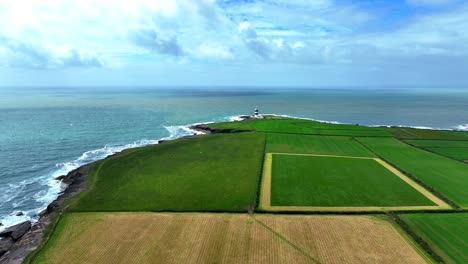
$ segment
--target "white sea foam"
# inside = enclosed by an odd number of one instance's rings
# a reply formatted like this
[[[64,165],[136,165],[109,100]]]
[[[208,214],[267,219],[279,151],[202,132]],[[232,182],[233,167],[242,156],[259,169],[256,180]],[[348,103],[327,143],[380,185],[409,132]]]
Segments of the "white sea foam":
[[[16,215],[19,210],[12,212],[8,215],[0,215],[0,222],[4,225],[0,227],[0,231],[8,227],[27,220],[34,222],[38,220],[38,213],[45,209],[59,194],[66,186],[55,178],[64,175],[79,167],[92,162],[103,159],[109,156],[127,149],[157,144],[159,140],[171,140],[187,136],[203,134],[205,133],[195,130],[189,128],[194,125],[214,123],[212,121],[209,122],[196,123],[183,126],[163,126],[169,132],[169,136],[159,139],[145,139],[124,145],[107,145],[101,148],[84,152],[81,156],[72,161],[56,164],[57,169],[50,174],[45,175],[32,179],[22,181],[16,184],[10,184],[4,188],[0,188],[0,206],[11,201],[15,201],[14,207],[20,207],[23,202],[22,199],[17,199],[20,192],[25,189],[28,184],[32,184],[39,183],[48,187],[46,190],[42,190],[33,195],[33,199],[40,203],[40,207],[29,210],[22,210],[23,215]],[[316,119],[286,115],[270,114],[263,114],[289,118],[293,118],[335,124],[347,124],[334,121],[328,121]],[[238,121],[242,120],[241,115],[223,117],[215,121]],[[454,127],[455,129],[468,131],[468,124],[460,125]],[[413,127],[423,129],[435,129],[428,127]],[[404,128],[409,126],[400,126]]]
[[[44,210],[52,201],[56,199],[66,186],[60,181],[55,178],[66,174],[79,167],[92,162],[103,159],[109,156],[127,149],[151,145],[158,144],[159,140],[172,140],[187,136],[204,134],[203,132],[191,129],[191,126],[200,124],[213,123],[211,122],[206,122],[202,123],[198,123],[182,126],[163,126],[169,132],[169,136],[158,139],[145,139],[124,145],[107,145],[101,148],[84,152],[81,156],[74,160],[67,162],[56,164],[56,170],[49,174],[34,178],[35,179],[24,180],[16,184],[10,184],[4,189],[0,189],[1,198],[0,206],[8,202],[14,201],[13,208],[19,209],[7,215],[0,215],[0,222],[4,225],[0,227],[0,231],[8,227],[28,220],[34,222],[38,220],[38,213]],[[36,184],[38,183],[47,187],[47,189],[43,189],[32,195],[32,199],[41,204],[41,206],[31,210],[21,210],[24,215],[15,215],[20,211],[19,208],[29,198],[19,199],[18,194],[25,189],[28,184]]]
[[[457,130],[468,131],[468,124],[464,124],[455,126],[453,127]]]

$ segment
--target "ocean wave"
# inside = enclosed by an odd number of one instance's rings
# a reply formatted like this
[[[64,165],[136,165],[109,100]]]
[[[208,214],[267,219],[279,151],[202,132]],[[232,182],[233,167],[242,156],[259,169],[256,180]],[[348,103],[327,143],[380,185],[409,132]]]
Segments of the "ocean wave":
[[[169,136],[158,139],[143,139],[129,144],[121,145],[106,145],[101,148],[84,152],[81,156],[74,160],[67,162],[56,164],[56,170],[51,173],[32,179],[24,180],[15,184],[9,184],[4,190],[0,188],[2,201],[0,205],[12,202],[10,207],[16,210],[7,215],[0,215],[0,222],[4,225],[0,227],[0,231],[8,227],[28,220],[34,222],[38,220],[38,214],[46,208],[51,202],[55,200],[64,189],[66,187],[57,177],[65,175],[79,167],[104,158],[127,149],[141,147],[151,145],[158,144],[159,140],[172,140],[187,136],[204,134],[203,132],[192,129],[189,127],[200,124],[213,123],[211,122],[206,122],[175,126],[163,126],[168,131]],[[24,198],[21,194],[28,184],[39,184],[48,187],[33,194],[29,197]],[[28,199],[32,199],[40,204],[40,206],[30,210],[21,210],[21,206]],[[21,211],[23,215],[17,215]]]
[[[64,190],[65,186],[62,182],[55,178],[66,174],[79,167],[104,158],[127,149],[151,145],[158,144],[159,140],[172,140],[187,136],[204,134],[205,133],[189,128],[194,125],[207,124],[217,122],[234,121],[238,121],[242,120],[242,115],[222,117],[214,121],[195,123],[187,125],[169,126],[163,126],[168,131],[169,136],[158,139],[143,139],[129,144],[121,145],[106,145],[101,148],[84,152],[81,156],[74,160],[67,162],[56,164],[56,169],[51,173],[32,179],[26,180],[0,188],[0,207],[7,203],[14,201],[11,205],[16,210],[7,215],[0,215],[0,222],[4,225],[0,227],[0,231],[8,227],[22,222],[28,220],[34,222],[38,220],[38,214],[46,208]],[[39,190],[30,197],[41,205],[33,209],[27,210],[21,210],[24,215],[17,215],[23,202],[19,197],[23,198],[22,191],[30,184],[39,184],[48,187],[45,189]],[[288,115],[268,114],[263,114],[283,117],[314,121],[333,124],[348,124],[335,121],[328,121],[304,117],[300,117]],[[468,131],[468,124],[460,125],[454,127],[455,129]],[[435,129],[428,127],[419,127],[415,126],[414,128],[427,129]],[[400,126],[404,128],[409,126]]]
[[[464,124],[455,126],[453,127],[457,130],[468,131],[468,124]]]

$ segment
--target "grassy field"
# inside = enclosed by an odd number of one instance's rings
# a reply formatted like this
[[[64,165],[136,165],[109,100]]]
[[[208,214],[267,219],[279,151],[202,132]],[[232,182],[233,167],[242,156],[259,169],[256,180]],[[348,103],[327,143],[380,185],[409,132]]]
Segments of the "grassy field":
[[[445,156],[462,161],[468,161],[468,148],[447,148],[438,147],[434,148],[424,148],[438,154]]]
[[[446,263],[468,263],[468,252],[467,248],[468,242],[468,213],[427,214],[411,214],[403,215],[404,221],[420,236],[428,243],[435,252],[443,258]]]
[[[431,140],[429,139],[448,140],[468,140],[468,132],[457,131],[437,130],[422,129],[408,128],[399,128],[393,127],[391,128],[387,128],[387,132],[388,131],[393,134],[396,138],[403,139],[426,139]]]
[[[276,133],[305,134],[319,135],[358,136],[374,136],[381,137],[392,136],[389,132],[382,128],[375,128],[352,125],[334,124],[324,123],[312,121],[293,119],[281,119],[275,120],[267,119],[261,120],[248,120],[240,122],[232,122],[208,124],[208,127],[216,129],[243,130]]]
[[[158,211],[162,210],[187,211],[221,210],[230,211],[242,211],[249,205],[254,203],[265,138],[263,134],[251,133],[240,133],[225,135],[219,134],[182,139],[136,150],[118,155],[97,164],[89,178],[90,188],[72,204],[72,210],[79,211]]]
[[[405,142],[418,147],[423,148],[432,152],[445,156],[462,161],[468,161],[468,141],[458,141],[436,140],[406,140]]]
[[[363,156],[374,157],[374,154],[361,145],[360,143],[348,137],[326,136],[302,135],[267,133],[267,152],[296,153],[324,154],[335,155]]]
[[[412,145],[424,148],[431,147],[456,148],[468,148],[468,140],[466,141],[459,141],[439,140],[406,140],[404,141]]]
[[[468,207],[468,196],[466,190],[468,190],[468,166],[464,164],[445,157],[430,153],[410,146],[395,139],[389,138],[359,138],[358,140],[366,145],[385,159],[394,164],[403,170],[411,174],[433,188],[446,196],[462,207]]]
[[[411,206],[436,205],[423,195],[391,172],[372,159],[308,156],[286,155],[273,154],[271,189],[271,206]]]
[[[70,213],[62,217],[53,236],[33,260],[33,263],[199,263],[377,263],[425,263],[425,260],[419,253],[388,221],[370,216],[306,216],[256,215],[254,218],[245,214],[146,213]]]

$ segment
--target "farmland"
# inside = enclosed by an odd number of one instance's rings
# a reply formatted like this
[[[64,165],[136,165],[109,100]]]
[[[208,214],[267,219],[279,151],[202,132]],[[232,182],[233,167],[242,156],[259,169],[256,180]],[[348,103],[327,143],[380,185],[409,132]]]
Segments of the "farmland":
[[[402,217],[408,225],[414,230],[443,258],[446,263],[468,263],[468,253],[467,249],[468,239],[468,213],[449,213],[445,214],[407,214]]]
[[[370,157],[374,157],[375,155],[350,137],[326,136],[302,135],[269,133],[267,136],[267,152],[294,153],[324,154],[333,155],[365,156]]]
[[[264,134],[248,133],[225,135],[214,135],[183,139],[149,147],[126,153],[107,159],[99,163],[93,172],[89,190],[82,195],[71,208],[76,211],[135,211],[184,210],[195,211],[212,210],[243,211],[245,207],[254,204],[258,172],[259,174],[263,150]]]
[[[401,206],[436,205],[423,195],[378,163],[373,159],[289,155],[281,155],[273,154],[271,189],[271,206]]]
[[[410,146],[395,139],[389,138],[358,138],[358,140],[370,148],[381,157],[390,162],[397,165],[397,167],[419,179],[425,183],[463,207],[468,206],[468,196],[466,192],[468,188],[468,166],[462,163],[419,149]]]
[[[86,183],[88,189],[67,202],[50,238],[30,259],[35,263],[306,263],[426,263],[442,257],[448,263],[466,263],[466,251],[467,213],[444,213],[468,206],[468,165],[453,159],[467,148],[468,133],[449,131],[426,131],[410,128],[389,128],[325,123],[287,118],[269,117],[261,120],[207,124],[208,128],[215,129],[212,134],[188,137],[151,146],[124,151],[91,165]]]
[[[213,129],[248,131],[253,131],[275,133],[301,134],[322,135],[353,136],[367,136],[384,137],[391,136],[391,133],[382,128],[370,127],[365,127],[353,125],[323,123],[314,121],[291,119],[266,119],[262,120],[249,120],[241,122],[233,122],[209,124],[207,126]]]
[[[63,216],[58,225],[56,231],[40,253],[33,258],[33,263],[212,263],[343,263],[343,259],[348,263],[425,263],[425,259],[408,242],[406,238],[385,220],[370,216],[303,216],[257,215],[253,217],[243,214],[204,214],[182,213],[71,213]]]
[[[410,144],[424,149],[441,155],[462,161],[468,161],[468,141],[458,141],[436,140],[406,140],[406,142]]]
[[[388,131],[393,134],[394,137],[401,139],[417,139],[438,140],[468,140],[468,133],[459,131],[435,130],[425,129],[421,129],[402,127],[393,127],[391,128],[387,128],[387,132]]]

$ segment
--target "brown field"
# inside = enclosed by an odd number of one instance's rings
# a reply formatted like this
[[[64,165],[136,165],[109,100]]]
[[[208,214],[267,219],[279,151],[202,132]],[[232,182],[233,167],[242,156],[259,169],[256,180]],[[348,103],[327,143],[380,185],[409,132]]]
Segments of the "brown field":
[[[244,214],[180,213],[72,213],[63,216],[54,235],[34,259],[34,263],[346,263],[425,263],[425,260],[409,242],[407,238],[394,228],[392,224],[379,218],[370,216],[317,216],[281,215],[258,215],[254,217]]]
[[[261,187],[260,200],[259,208],[266,211],[278,212],[282,211],[287,212],[296,212],[300,211],[307,212],[352,212],[375,211],[380,211],[385,212],[389,211],[410,210],[442,210],[451,208],[448,204],[431,193],[395,168],[379,158],[345,156],[331,155],[309,154],[276,153],[267,153],[265,157]],[[346,207],[336,206],[332,207],[318,206],[271,206],[271,199],[272,155],[273,154],[293,155],[306,156],[313,156],[336,157],[346,158],[367,159],[373,159],[401,179],[411,186],[437,205],[435,206],[390,206],[382,207],[374,206]]]

